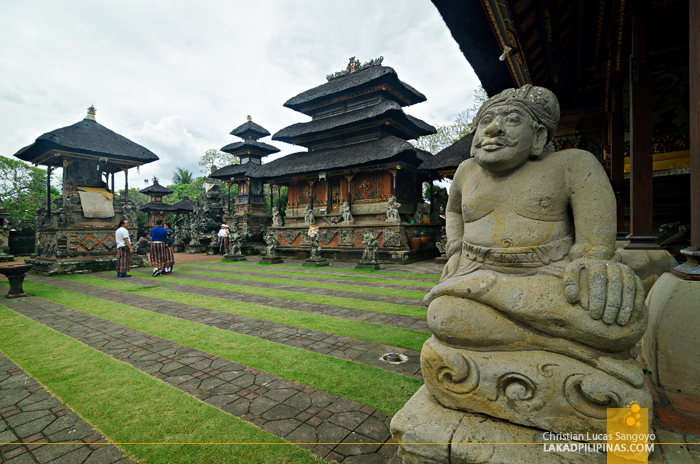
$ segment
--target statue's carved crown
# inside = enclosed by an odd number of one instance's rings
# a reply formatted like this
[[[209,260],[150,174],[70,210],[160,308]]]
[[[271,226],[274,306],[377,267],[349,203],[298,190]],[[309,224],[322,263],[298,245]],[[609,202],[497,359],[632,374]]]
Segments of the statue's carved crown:
[[[509,104],[516,105],[526,110],[537,122],[541,124],[547,129],[548,137],[549,142],[556,132],[560,116],[560,107],[557,99],[553,92],[543,87],[533,86],[528,84],[516,89],[507,89],[500,93],[490,98],[482,105],[477,114],[472,125],[472,133],[476,130],[478,123],[486,110],[496,105]]]

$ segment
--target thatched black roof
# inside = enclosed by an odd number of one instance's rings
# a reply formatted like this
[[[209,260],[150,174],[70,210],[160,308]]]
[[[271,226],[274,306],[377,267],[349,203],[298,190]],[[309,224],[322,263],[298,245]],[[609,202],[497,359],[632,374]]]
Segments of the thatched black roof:
[[[189,199],[188,195],[185,194],[182,200],[172,205],[175,209],[175,212],[179,212],[186,213],[193,212],[195,207],[195,203]]]
[[[457,141],[451,145],[432,156],[418,167],[422,170],[435,170],[457,168],[461,162],[471,157],[470,153],[473,138],[473,134],[468,134],[468,135]]]
[[[253,136],[255,139],[268,136],[271,133],[261,126],[255,123],[251,120],[248,120],[247,122],[239,126],[231,131],[230,134],[236,136],[243,138],[247,136]]]
[[[149,203],[140,207],[139,206],[139,211],[147,212],[149,211],[158,212],[156,211],[171,212],[177,212],[177,208],[173,205],[162,203]]]
[[[229,178],[244,176],[253,177],[255,176],[250,175],[251,173],[261,166],[257,164],[249,162],[250,163],[236,164],[232,164],[219,169],[210,174],[209,177],[216,179],[231,179]]]
[[[151,195],[157,194],[166,195],[174,193],[172,190],[160,185],[156,180],[153,184],[142,190],[140,190],[140,193]]]
[[[273,140],[290,142],[300,137],[348,127],[360,123],[365,123],[384,118],[391,118],[420,136],[432,134],[436,132],[435,128],[421,120],[408,115],[404,112],[399,104],[393,101],[383,101],[375,105],[326,118],[313,120],[305,123],[297,123],[282,129],[273,135]],[[401,134],[408,138],[412,138],[411,134]]]
[[[149,163],[160,159],[154,153],[92,120],[86,118],[75,124],[46,133],[38,137],[34,143],[19,150],[14,156],[22,160],[31,162],[50,150],[56,150],[138,162],[139,165]],[[61,164],[61,160],[55,158],[48,162],[52,165]]]
[[[401,101],[402,107],[426,101],[426,97],[411,86],[399,80],[397,73],[391,67],[377,66],[371,66],[343,77],[337,78],[319,86],[301,93],[284,103],[285,107],[298,111],[307,106],[335,97],[339,94],[358,87],[386,83],[399,92],[406,101]]]
[[[223,147],[221,151],[233,154],[235,154],[240,151],[248,149],[252,151],[265,152],[263,153],[269,154],[276,153],[280,151],[277,147],[251,139],[247,139],[242,141],[229,144]]]
[[[267,164],[258,167],[252,172],[245,173],[260,179],[269,179],[289,177],[311,173],[348,169],[356,167],[390,163],[401,161],[414,166],[420,165],[430,155],[414,148],[411,144],[400,138],[393,136],[385,136],[377,140],[333,148],[291,154],[277,159]]]

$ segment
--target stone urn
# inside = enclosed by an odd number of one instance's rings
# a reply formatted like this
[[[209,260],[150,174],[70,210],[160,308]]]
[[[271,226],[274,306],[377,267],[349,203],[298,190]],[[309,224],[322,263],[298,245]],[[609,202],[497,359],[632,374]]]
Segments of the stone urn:
[[[420,248],[421,244],[421,238],[419,237],[411,237],[413,238],[409,238],[409,246],[411,250],[417,250]]]
[[[420,237],[420,241],[421,245],[427,245],[429,241],[429,237],[426,235],[421,235]]]
[[[0,265],[0,273],[7,277],[10,284],[10,288],[8,292],[5,296],[7,298],[17,298],[29,296],[23,291],[23,281],[27,273],[34,266],[31,264],[25,264],[17,263],[19,264]]]

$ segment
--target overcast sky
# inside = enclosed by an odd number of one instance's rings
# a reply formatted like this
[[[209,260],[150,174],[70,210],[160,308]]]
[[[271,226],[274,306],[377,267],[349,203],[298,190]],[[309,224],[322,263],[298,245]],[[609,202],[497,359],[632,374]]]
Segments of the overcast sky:
[[[162,184],[170,183],[175,166],[201,174],[198,162],[204,151],[240,140],[228,134],[248,116],[273,133],[293,123],[309,121],[308,117],[281,106],[289,98],[324,83],[326,75],[345,68],[351,55],[363,62],[383,55],[385,65],[395,69],[400,78],[426,95],[427,101],[404,109],[408,113],[433,125],[451,123],[462,110],[472,107],[472,96],[479,82],[430,0],[305,0],[93,1],[27,1],[0,2],[0,154],[9,157],[44,133],[79,122],[91,104],[97,108],[97,122],[153,151],[161,160],[142,167],[140,173],[130,169],[130,186],[144,187],[143,179],[158,176]],[[281,155],[297,152],[299,148],[267,138],[261,140],[281,148]],[[123,176],[117,176],[117,185],[123,185]]]

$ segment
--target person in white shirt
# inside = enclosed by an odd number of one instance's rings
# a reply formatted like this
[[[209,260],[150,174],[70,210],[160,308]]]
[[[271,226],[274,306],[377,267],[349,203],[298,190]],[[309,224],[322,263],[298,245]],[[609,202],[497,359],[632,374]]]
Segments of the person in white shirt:
[[[130,259],[133,252],[127,227],[129,226],[129,221],[125,219],[122,219],[119,224],[119,228],[115,231],[115,238],[117,249],[117,260],[116,267],[117,277],[132,277],[128,273],[130,269]]]
[[[217,235],[218,235],[219,248],[220,254],[224,255],[228,253],[229,243],[229,228],[227,224],[222,224],[220,229]]]

